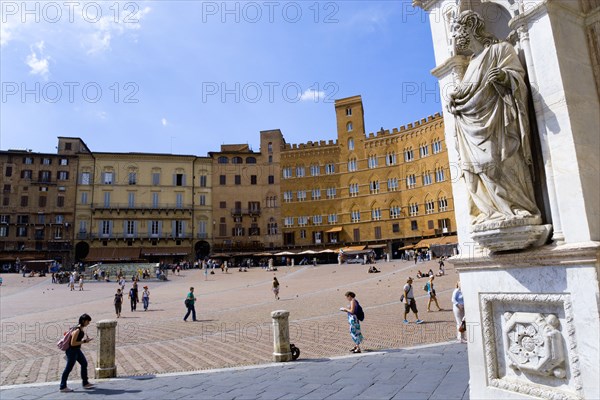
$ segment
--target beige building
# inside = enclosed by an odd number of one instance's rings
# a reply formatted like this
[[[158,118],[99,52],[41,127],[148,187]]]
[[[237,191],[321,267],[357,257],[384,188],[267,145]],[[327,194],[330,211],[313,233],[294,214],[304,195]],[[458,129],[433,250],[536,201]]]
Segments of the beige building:
[[[372,248],[384,248],[395,253],[402,248],[416,244],[421,248],[433,244],[455,243],[455,227],[449,167],[443,132],[443,119],[438,114],[401,128],[365,134],[363,104],[360,96],[338,100],[335,104],[338,139],[327,143],[323,141],[296,145],[286,145],[281,156],[282,181],[281,186],[284,245],[291,248],[330,245],[368,245]]]
[[[144,260],[153,262],[166,261],[191,260],[198,256],[208,255],[211,249],[208,239],[211,235],[211,204],[210,187],[212,178],[210,158],[189,155],[130,153],[91,152],[81,139],[60,137],[59,142],[59,152],[65,152],[65,147],[71,147],[71,153],[79,155],[78,185],[77,190],[75,227],[76,233],[75,258],[86,262]]]
[[[278,248],[282,246],[280,203],[280,154],[285,142],[279,130],[261,131],[260,138],[260,151],[255,152],[246,144],[235,144],[221,145],[221,152],[209,152],[212,159],[212,178],[213,230],[214,234],[213,243],[216,252],[239,252]]]
[[[65,154],[34,153],[28,150],[9,150],[0,152],[0,168],[2,179],[2,201],[0,205],[0,265],[7,269],[16,265],[35,260],[55,260],[65,263],[72,262],[71,253],[74,230],[74,203],[78,162],[78,157]]]

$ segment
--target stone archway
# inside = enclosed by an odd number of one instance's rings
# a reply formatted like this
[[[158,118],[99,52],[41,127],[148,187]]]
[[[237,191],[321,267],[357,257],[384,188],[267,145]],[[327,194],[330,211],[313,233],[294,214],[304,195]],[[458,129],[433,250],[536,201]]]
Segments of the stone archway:
[[[199,241],[195,243],[194,248],[195,258],[198,259],[202,259],[208,256],[210,253],[211,248],[209,243],[205,241]]]
[[[88,243],[86,242],[78,242],[75,247],[75,258],[76,262],[82,261],[89,253],[90,247]]]

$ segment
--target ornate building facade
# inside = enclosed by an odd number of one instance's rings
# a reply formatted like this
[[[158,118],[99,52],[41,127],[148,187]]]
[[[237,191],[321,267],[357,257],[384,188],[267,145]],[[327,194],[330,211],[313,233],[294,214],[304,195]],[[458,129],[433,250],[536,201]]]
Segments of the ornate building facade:
[[[2,180],[2,202],[0,206],[0,263],[11,265],[27,261],[52,259],[64,262],[71,262],[74,227],[74,202],[76,190],[78,163],[78,157],[66,154],[35,153],[29,150],[0,151],[0,165]]]
[[[277,250],[335,249],[348,245],[383,249],[394,254],[406,247],[454,243],[455,227],[449,165],[443,133],[443,120],[438,114],[404,127],[365,134],[362,98],[356,96],[335,101],[337,140],[287,144],[280,130],[261,131],[259,151],[254,151],[246,144],[226,144],[217,152],[209,152],[208,157],[169,154],[94,152],[78,137],[59,137],[58,154],[52,155],[13,151],[0,152],[5,184],[0,226],[0,245],[6,259],[15,258],[25,250],[62,249],[65,253],[60,259],[89,262],[134,261],[169,262],[194,259],[217,253],[235,254]],[[55,258],[49,253],[28,255]]]
[[[401,128],[365,134],[363,105],[360,95],[335,101],[338,140],[326,143],[322,141],[296,145],[286,145],[282,153],[282,208],[284,244],[290,247],[303,247],[323,245],[368,245],[372,248],[382,247],[395,253],[400,248],[421,242],[425,245],[429,243],[445,244],[455,242],[455,238],[448,238],[455,230],[449,167],[443,132],[443,120],[439,114]]]

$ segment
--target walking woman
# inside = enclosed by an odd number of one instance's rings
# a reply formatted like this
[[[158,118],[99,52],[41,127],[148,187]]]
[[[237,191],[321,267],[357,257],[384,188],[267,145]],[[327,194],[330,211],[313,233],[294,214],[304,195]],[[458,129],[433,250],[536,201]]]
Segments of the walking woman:
[[[453,311],[455,317],[457,328],[457,340],[462,343],[466,343],[466,334],[463,326],[464,316],[465,318],[464,301],[463,296],[460,285],[460,281],[458,281],[452,295]]]
[[[280,285],[276,277],[273,278],[272,286],[272,290],[274,294],[276,300],[279,300],[279,289]]]
[[[145,311],[147,311],[149,304],[149,298],[150,294],[149,291],[148,286],[144,286],[143,288],[142,299],[144,310]]]
[[[340,308],[340,311],[346,312],[347,314],[350,332],[351,337],[355,345],[349,352],[356,353],[361,353],[360,345],[364,339],[361,331],[360,322],[356,314],[359,304],[355,297],[355,293],[349,291],[345,293],[346,299],[350,302],[348,308]]]
[[[429,296],[429,298],[427,306],[427,312],[428,312],[432,311],[430,309],[432,301],[436,303],[435,304],[438,309],[438,311],[442,311],[442,310],[439,305],[438,302],[435,291],[433,282],[435,277],[431,275],[427,284],[426,285]]]
[[[119,318],[121,314],[123,298],[123,294],[121,290],[122,289],[117,289],[117,291],[114,297],[114,303],[115,311],[117,318]]]
[[[85,333],[85,329],[91,321],[91,317],[87,314],[82,314],[79,319],[79,323],[76,328],[72,330],[70,346],[66,351],[67,364],[61,378],[60,389],[61,392],[70,392],[74,391],[67,386],[67,379],[76,362],[80,363],[81,369],[82,384],[84,389],[91,389],[95,386],[89,382],[87,370],[88,363],[81,349],[81,344],[88,343],[91,339]]]

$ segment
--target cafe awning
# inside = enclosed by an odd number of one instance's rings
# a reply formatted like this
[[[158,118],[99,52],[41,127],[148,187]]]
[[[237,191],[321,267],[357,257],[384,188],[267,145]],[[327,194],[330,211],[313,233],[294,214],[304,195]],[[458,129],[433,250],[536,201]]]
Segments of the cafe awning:
[[[398,248],[398,250],[411,250],[415,248],[415,246],[413,245],[408,245]]]
[[[346,252],[361,251],[365,249],[366,246],[362,245],[358,246],[350,246],[339,249],[341,250],[339,251]]]
[[[333,233],[340,232],[342,231],[342,227],[337,226],[339,227],[334,227],[326,231],[326,233]]]
[[[423,239],[416,244],[415,247],[416,248],[429,248],[431,244],[436,244],[438,243],[440,238],[431,238],[427,239]]]
[[[388,246],[385,244],[374,244],[372,245],[368,245],[368,248],[373,249],[387,248],[386,247]]]
[[[456,244],[458,243],[458,239],[456,235],[451,235],[453,236],[445,236],[439,239],[441,240],[436,244],[445,245],[452,244]]]

